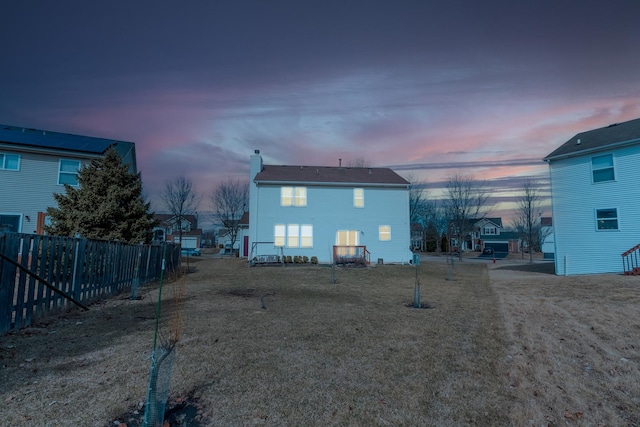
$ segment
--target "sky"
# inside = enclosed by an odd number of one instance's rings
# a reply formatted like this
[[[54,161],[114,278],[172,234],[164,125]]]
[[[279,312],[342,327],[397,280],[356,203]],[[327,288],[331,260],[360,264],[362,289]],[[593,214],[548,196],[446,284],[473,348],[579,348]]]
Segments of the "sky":
[[[522,180],[531,177],[548,183],[548,166],[541,159],[577,133],[640,117],[640,2],[633,0],[444,1],[314,0],[221,0],[105,2],[32,0],[0,3],[2,54],[0,65],[0,124],[135,142],[144,191],[156,211],[164,210],[159,197],[167,181],[181,174],[192,180],[202,197],[200,212],[211,211],[211,193],[217,184],[228,179],[248,180],[250,154],[259,148],[266,164],[338,166],[364,161],[371,167],[391,167],[406,178],[425,183],[429,197],[438,197],[445,182],[454,174],[467,174],[486,184],[494,197],[496,215],[507,215]]]

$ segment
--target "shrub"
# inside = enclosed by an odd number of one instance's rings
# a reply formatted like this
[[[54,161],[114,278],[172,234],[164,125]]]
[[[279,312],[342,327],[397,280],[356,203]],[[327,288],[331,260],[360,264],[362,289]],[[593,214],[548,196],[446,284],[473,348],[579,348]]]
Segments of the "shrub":
[[[312,256],[311,259],[311,263],[314,264],[318,264],[318,258],[316,256]]]
[[[308,263],[309,262],[309,258],[307,256],[303,256],[302,262],[304,263]]]
[[[292,263],[292,257],[290,255],[286,255],[288,256],[285,256],[285,262],[288,263]]]

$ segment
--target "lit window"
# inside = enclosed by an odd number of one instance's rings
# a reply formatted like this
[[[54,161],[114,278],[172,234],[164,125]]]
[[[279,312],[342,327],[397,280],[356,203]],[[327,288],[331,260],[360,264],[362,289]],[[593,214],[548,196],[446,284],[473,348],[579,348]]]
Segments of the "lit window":
[[[306,187],[281,187],[281,206],[294,206],[303,207],[307,205],[307,191]]]
[[[274,246],[279,247],[283,247],[285,244],[285,225],[283,224],[276,224],[274,227]]]
[[[282,187],[281,190],[281,206],[292,206],[293,204],[293,187]]]
[[[383,241],[387,241],[391,240],[391,230],[390,226],[386,225],[382,225],[380,226],[379,227],[379,240]]]
[[[299,225],[297,224],[288,224],[287,227],[287,247],[299,247]]]
[[[313,247],[313,226],[311,225],[302,225],[301,228],[301,242],[300,246],[303,248],[309,248]]]
[[[336,246],[358,246],[358,238],[359,232],[356,230],[338,230],[336,233]]]
[[[597,230],[618,230],[618,223],[617,208],[611,208],[609,209],[600,209],[596,210]]]
[[[59,171],[58,184],[68,184],[74,186],[78,186],[78,172],[81,166],[80,161],[72,160],[60,160],[59,165]]]
[[[354,207],[359,208],[363,208],[364,206],[364,190],[361,188],[354,188]]]
[[[20,155],[14,154],[6,154],[0,153],[0,170],[11,170],[15,171],[19,170]]]
[[[593,183],[598,182],[612,181],[615,179],[613,159],[612,153],[607,155],[599,156],[591,158],[592,164]]]
[[[307,191],[306,187],[295,187],[295,206],[306,206],[307,204]]]

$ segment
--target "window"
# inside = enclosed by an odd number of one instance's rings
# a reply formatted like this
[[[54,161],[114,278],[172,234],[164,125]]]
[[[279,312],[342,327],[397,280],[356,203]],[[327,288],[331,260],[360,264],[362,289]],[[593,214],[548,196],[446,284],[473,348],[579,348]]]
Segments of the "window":
[[[0,231],[9,232],[21,232],[20,224],[21,226],[21,215],[9,214],[0,214]]]
[[[597,230],[618,230],[618,223],[617,208],[611,208],[609,209],[600,209],[596,210]]]
[[[307,191],[306,187],[281,187],[281,206],[295,206],[302,207],[307,205]]]
[[[58,184],[68,184],[73,186],[77,186],[78,182],[77,178],[80,167],[80,161],[72,160],[67,160],[61,159],[59,165],[59,171]]]
[[[391,239],[391,227],[387,225],[380,225],[379,228],[379,240],[382,241],[390,241]]]
[[[287,227],[287,247],[292,247],[296,248],[299,247],[299,225],[297,224],[288,224]]]
[[[363,188],[354,188],[354,193],[353,191],[354,197],[354,207],[359,208],[363,208],[364,206],[364,192]]]
[[[599,156],[591,158],[592,165],[593,183],[599,182],[612,181],[615,179],[613,159],[612,153],[607,155]]]
[[[0,170],[11,170],[15,171],[19,170],[20,155],[14,154],[10,154],[0,153]]]
[[[484,227],[483,232],[484,235],[496,235],[497,233],[497,229],[494,227]]]
[[[274,227],[274,246],[280,247],[303,248],[311,248],[313,245],[313,225],[285,224],[276,224]]]
[[[301,238],[300,247],[305,248],[312,248],[313,246],[313,226],[311,225],[302,225],[301,228]]]
[[[358,246],[358,240],[359,232],[356,230],[338,230],[336,233],[336,246]]]
[[[285,244],[285,225],[283,224],[276,224],[274,227],[274,246],[279,247],[283,247]]]

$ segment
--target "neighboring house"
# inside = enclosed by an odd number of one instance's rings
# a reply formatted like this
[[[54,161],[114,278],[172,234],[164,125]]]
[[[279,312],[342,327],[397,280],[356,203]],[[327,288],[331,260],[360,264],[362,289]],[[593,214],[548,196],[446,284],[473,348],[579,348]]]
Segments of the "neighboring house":
[[[159,242],[180,243],[182,248],[201,248],[202,230],[198,228],[197,219],[197,215],[183,215],[181,221],[178,221],[178,216],[171,214],[154,214],[154,218],[158,221],[159,225],[153,229],[153,242]],[[180,241],[180,226],[182,229],[182,241]]]
[[[558,275],[605,273],[618,273],[623,271],[622,253],[640,243],[640,183],[638,173],[640,169],[640,118],[601,128],[579,133],[544,158],[549,165],[552,197],[552,210],[555,250],[555,270]]]
[[[53,197],[53,193],[65,193],[64,184],[77,185],[77,175],[81,165],[88,165],[91,160],[101,158],[109,147],[113,147],[123,159],[123,163],[128,164],[131,173],[137,173],[135,143],[4,125],[0,125],[0,231],[9,231],[42,234],[46,219],[46,207],[57,207],[57,203]]]
[[[282,254],[288,256],[316,257],[321,264],[348,257],[364,259],[368,262],[408,263],[414,260],[410,250],[409,183],[389,168],[304,166],[280,166],[264,165],[260,152],[256,150],[250,161],[250,219],[248,240],[249,256]]]
[[[466,228],[472,231],[461,240],[464,241],[463,248],[463,252],[471,250],[480,251],[490,247],[496,253],[519,253],[519,239],[518,234],[512,231],[508,231],[503,228],[502,218],[487,218],[477,219],[473,218],[468,220],[471,226]],[[452,234],[453,251],[458,250],[458,242],[459,238],[456,234],[454,225],[453,227],[454,231]]]
[[[239,221],[239,227],[237,237],[237,242],[239,242],[239,246],[240,252],[244,258],[248,257],[250,249],[249,240],[249,227],[250,221],[249,216],[249,212],[244,212],[243,215]]]
[[[541,250],[543,254],[543,258],[550,260],[554,259],[554,255],[555,247],[554,239],[553,224],[552,217],[541,217],[540,222],[540,234]]]

